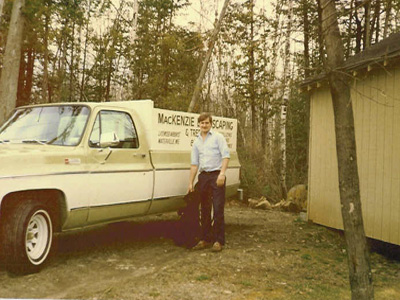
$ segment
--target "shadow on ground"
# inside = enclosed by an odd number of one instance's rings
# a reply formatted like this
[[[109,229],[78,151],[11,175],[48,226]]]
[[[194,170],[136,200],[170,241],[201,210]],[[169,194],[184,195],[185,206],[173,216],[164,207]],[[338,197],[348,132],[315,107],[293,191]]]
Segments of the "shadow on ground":
[[[93,251],[112,251],[129,247],[140,248],[146,245],[162,245],[167,239],[176,245],[181,246],[182,238],[181,227],[182,225],[179,220],[155,220],[144,222],[124,222],[112,224],[93,229],[88,229],[70,233],[62,234],[58,237],[56,242],[57,246],[54,254],[57,256],[80,256]],[[226,224],[226,233],[232,235],[236,232],[242,232],[250,229],[255,226],[248,225]]]
[[[75,253],[90,252],[99,249],[105,249],[122,247],[127,246],[132,246],[132,244],[151,243],[158,243],[165,238],[173,241],[177,239],[179,223],[179,220],[164,220],[162,221],[155,221],[139,223],[131,222],[124,222],[108,225],[93,229],[86,229],[81,231],[63,234],[60,235],[57,240],[57,253],[60,255],[72,255]]]

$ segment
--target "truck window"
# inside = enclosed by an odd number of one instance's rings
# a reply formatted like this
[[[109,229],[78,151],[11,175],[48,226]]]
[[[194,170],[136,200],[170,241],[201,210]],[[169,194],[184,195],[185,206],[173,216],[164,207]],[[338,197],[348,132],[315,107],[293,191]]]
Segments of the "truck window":
[[[118,145],[111,147],[114,148],[139,148],[139,143],[137,133],[135,128],[134,123],[129,114],[124,112],[112,111],[102,110],[104,111],[99,112],[96,118],[89,141],[89,147],[100,148],[100,138],[102,134],[111,133],[115,133],[119,141]]]
[[[17,109],[8,121],[0,128],[0,141],[14,143],[34,143],[64,146],[74,146],[78,145],[82,137],[90,111],[88,107],[77,105],[61,105],[57,106],[42,106],[22,108]]]

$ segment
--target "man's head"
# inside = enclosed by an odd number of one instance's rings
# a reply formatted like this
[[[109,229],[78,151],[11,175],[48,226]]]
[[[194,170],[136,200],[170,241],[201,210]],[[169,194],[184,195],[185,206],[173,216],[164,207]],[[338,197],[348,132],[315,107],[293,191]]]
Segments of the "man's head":
[[[210,113],[207,113],[203,112],[203,114],[202,112],[198,118],[198,120],[200,127],[201,133],[205,133],[206,134],[210,131],[212,124],[212,117]]]
[[[211,114],[207,112],[204,112],[200,114],[198,118],[198,122],[200,123],[205,120],[208,119],[209,119],[210,123],[212,123],[212,116]]]

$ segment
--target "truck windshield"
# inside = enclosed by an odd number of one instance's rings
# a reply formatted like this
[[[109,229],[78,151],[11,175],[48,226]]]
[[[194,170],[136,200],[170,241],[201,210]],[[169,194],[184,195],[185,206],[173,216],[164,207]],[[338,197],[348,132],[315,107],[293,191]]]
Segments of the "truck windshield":
[[[32,107],[17,109],[6,123],[0,129],[0,143],[30,143],[60,145],[71,146],[78,145],[80,141],[87,122],[90,111],[88,107],[76,105],[64,105],[60,106]]]

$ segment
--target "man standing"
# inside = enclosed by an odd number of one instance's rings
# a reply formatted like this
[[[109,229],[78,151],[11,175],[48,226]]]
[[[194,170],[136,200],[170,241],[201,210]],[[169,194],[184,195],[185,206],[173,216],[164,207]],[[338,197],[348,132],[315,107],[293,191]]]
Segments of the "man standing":
[[[194,191],[194,180],[198,170],[199,171],[198,182],[198,189],[201,199],[201,217],[202,237],[198,244],[192,249],[199,250],[212,246],[212,251],[217,252],[221,251],[225,241],[224,207],[225,201],[225,188],[226,178],[225,173],[228,166],[230,156],[228,147],[225,139],[223,135],[217,132],[211,131],[212,123],[212,116],[207,113],[201,113],[198,119],[200,126],[200,132],[193,145],[191,155],[191,166],[189,182],[189,192]],[[211,204],[213,208],[213,217],[214,225],[211,224]]]

